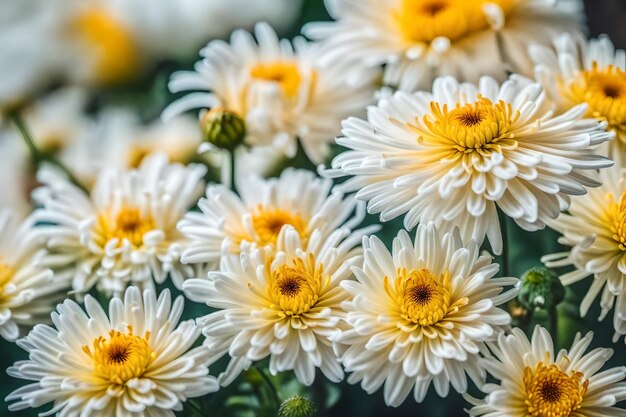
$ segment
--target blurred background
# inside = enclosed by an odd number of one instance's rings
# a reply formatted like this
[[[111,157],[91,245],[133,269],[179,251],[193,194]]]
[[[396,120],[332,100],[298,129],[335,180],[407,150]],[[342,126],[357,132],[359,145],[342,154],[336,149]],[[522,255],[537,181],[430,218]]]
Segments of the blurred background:
[[[296,36],[304,22],[329,19],[322,0],[109,0],[94,1],[67,0],[0,0],[0,114],[19,108],[43,152],[49,153],[70,166],[85,184],[90,184],[98,167],[103,165],[136,166],[145,155],[155,150],[166,151],[174,161],[188,162],[198,158],[195,151],[201,136],[195,117],[181,117],[166,125],[159,118],[162,109],[176,97],[167,91],[167,81],[173,71],[192,68],[201,47],[210,39],[226,39],[234,28],[250,28],[258,21],[269,21],[284,38]],[[432,417],[452,417],[463,415],[464,400],[454,392],[448,399],[440,399],[433,392],[422,405],[410,399],[399,409],[386,408],[381,391],[369,397],[359,387],[346,384],[328,386],[322,381],[303,391],[329,406],[319,416],[395,417],[425,415]],[[26,215],[31,209],[29,193],[36,186],[35,169],[27,149],[10,120],[0,117],[0,207],[12,206]],[[593,329],[596,333],[595,344],[613,347],[617,352],[610,365],[626,365],[626,348],[622,342],[613,345],[611,320],[597,323],[599,309],[596,302],[585,320],[579,318],[578,305],[589,284],[583,282],[567,289],[567,301],[559,306],[559,332],[555,336],[560,347],[569,346],[577,328],[583,332]],[[558,251],[557,235],[549,230],[536,233],[524,232],[509,223],[513,275],[519,276],[530,267],[538,266],[541,255]],[[590,36],[607,33],[618,49],[626,47],[626,0],[585,0]],[[235,386],[207,399],[207,417],[226,415],[223,407],[229,395],[240,395]],[[25,357],[15,345],[0,340],[0,370]],[[300,154],[291,161],[271,161],[265,166],[248,168],[271,174],[273,164],[312,167]],[[23,384],[4,375],[0,379],[0,398]],[[388,243],[402,225],[391,221],[381,232]],[[36,412],[9,413],[4,405],[0,405],[0,416],[34,417]],[[186,310],[189,317],[207,313],[201,306],[193,305]],[[275,381],[286,390],[299,391],[287,378]],[[535,319],[541,323],[544,318],[540,315]]]

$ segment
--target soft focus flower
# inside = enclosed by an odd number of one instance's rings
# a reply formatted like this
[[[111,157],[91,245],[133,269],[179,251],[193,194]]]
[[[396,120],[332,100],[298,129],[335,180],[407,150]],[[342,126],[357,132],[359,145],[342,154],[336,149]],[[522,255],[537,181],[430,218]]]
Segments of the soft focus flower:
[[[483,385],[482,390],[487,396],[480,401],[468,397],[474,406],[469,412],[470,416],[501,417],[545,417],[615,417],[624,415],[624,409],[615,405],[626,399],[626,383],[621,382],[626,376],[626,367],[616,367],[599,372],[614,353],[611,349],[597,348],[585,354],[592,341],[593,333],[589,333],[584,337],[577,335],[570,350],[562,350],[556,355],[551,336],[546,329],[537,326],[530,342],[522,330],[515,328],[510,335],[500,335],[498,342],[490,346],[494,354],[483,360],[487,370],[499,382]]]
[[[587,117],[593,117],[608,123],[608,128],[615,132],[618,140],[611,141],[611,154],[626,156],[626,53],[622,50],[616,50],[608,37],[604,36],[588,41],[583,38],[564,34],[555,41],[555,49],[544,46],[532,45],[529,51],[536,64],[536,76],[542,83],[551,100],[555,102],[560,112],[564,112],[573,106],[583,103],[588,105]]]
[[[245,181],[241,181],[239,191],[241,198],[222,185],[211,185],[207,188],[206,197],[201,199],[198,204],[201,212],[188,212],[179,225],[179,230],[190,240],[181,258],[185,263],[214,262],[220,259],[225,241],[229,252],[237,254],[240,250],[240,243],[244,241],[261,246],[275,247],[280,232],[285,225],[291,226],[300,236],[303,242],[307,242],[315,229],[325,238],[340,227],[352,229],[361,223],[365,215],[363,207],[353,198],[345,198],[342,193],[332,190],[332,181],[318,178],[310,171],[288,169],[284,170],[278,179],[263,179],[257,176],[248,176]]]
[[[341,229],[328,235],[316,230],[304,241],[295,228],[289,226],[281,230],[275,251],[254,247],[238,256],[225,254],[222,259],[219,272],[209,272],[209,278],[187,280],[184,284],[185,295],[193,301],[204,303],[219,310],[196,320],[202,327],[206,346],[217,354],[229,354],[231,359],[226,371],[219,377],[221,385],[227,385],[254,362],[269,357],[269,369],[272,374],[292,370],[301,384],[310,385],[314,380],[316,366],[332,383],[343,380],[343,371],[336,358],[330,338],[335,334],[343,316],[341,304],[349,295],[341,288],[340,283],[351,278],[350,267],[361,262],[359,243],[363,234]]]
[[[20,335],[20,330],[28,329],[38,323],[47,322],[54,305],[63,299],[64,291],[69,289],[70,281],[68,275],[58,274],[53,276],[52,271],[41,267],[40,261],[45,252],[41,241],[33,230],[33,222],[32,217],[21,223],[9,210],[0,210],[0,336],[9,341],[15,341]]]
[[[247,32],[237,31],[232,35],[230,44],[220,41],[212,41],[201,52],[203,60],[197,63],[195,72],[180,72],[173,75],[169,88],[174,92],[190,90],[204,90],[209,92],[189,94],[171,105],[163,114],[166,119],[172,115],[194,108],[212,109],[217,108],[238,114],[245,122],[247,135],[245,143],[255,146],[272,146],[289,157],[295,156],[299,140],[309,158],[316,163],[322,162],[328,155],[332,138],[337,134],[340,121],[348,116],[361,114],[366,106],[374,100],[373,71],[359,70],[350,73],[345,66],[333,64],[319,65],[323,52],[319,47],[299,38],[292,43],[280,39],[268,24],[257,24],[255,33],[256,40]]]
[[[52,316],[54,327],[39,325],[24,339],[17,344],[29,354],[28,360],[18,362],[8,370],[10,376],[34,382],[15,391],[7,397],[7,401],[16,401],[8,407],[13,411],[39,407],[53,402],[51,410],[46,413],[69,417],[132,416],[137,417],[174,417],[174,411],[181,411],[183,402],[188,398],[199,397],[219,389],[216,379],[208,375],[208,367],[214,358],[205,346],[192,348],[201,331],[192,320],[179,323],[183,310],[183,298],[179,297],[172,303],[169,291],[165,291],[157,298],[153,290],[146,290],[142,296],[138,288],[128,288],[123,300],[116,298],[110,301],[108,316],[98,302],[89,295],[85,298],[85,313],[76,302],[67,299]]]
[[[36,212],[36,220],[49,224],[39,228],[41,234],[46,237],[51,253],[46,259],[46,263],[55,269],[72,269],[74,291],[84,293],[95,285],[107,294],[121,294],[128,283],[150,289],[154,286],[154,281],[161,283],[170,275],[175,285],[180,287],[184,279],[194,274],[194,269],[179,262],[180,254],[184,248],[185,240],[175,227],[189,207],[194,206],[201,191],[206,168],[199,165],[168,164],[166,156],[156,154],[145,159],[137,170],[106,169],[101,172],[90,196],[52,171],[45,170],[40,172],[40,180],[45,186],[37,190],[36,197],[44,207]]]
[[[492,78],[482,77],[478,86],[461,84],[451,77],[438,78],[435,82],[432,93],[420,92],[413,95],[401,92],[369,109],[367,121],[351,118],[343,123],[343,136],[336,141],[350,150],[336,157],[327,175],[334,176],[351,175],[355,177],[339,186],[343,191],[358,190],[357,198],[368,201],[368,211],[380,214],[381,221],[387,221],[405,213],[404,224],[409,229],[420,223],[435,222],[440,230],[446,232],[458,227],[464,240],[474,239],[480,244],[486,235],[495,253],[501,253],[502,241],[496,207],[526,230],[542,229],[547,219],[555,218],[569,203],[569,195],[586,194],[586,187],[599,187],[594,170],[612,165],[611,160],[594,155],[590,147],[610,139],[613,134],[605,132],[606,123],[582,118],[587,110],[585,105],[578,106],[559,116],[554,117],[541,86],[521,77],[514,76],[500,86]]]
[[[485,342],[491,340],[510,323],[510,315],[498,306],[514,298],[517,292],[518,279],[512,278],[493,278],[500,268],[489,255],[479,255],[479,249],[475,241],[464,245],[457,232],[440,236],[432,223],[427,226],[419,225],[414,244],[406,231],[401,231],[393,243],[391,254],[377,237],[364,238],[364,265],[352,267],[358,282],[344,281],[341,285],[351,296],[350,301],[342,304],[347,312],[346,322],[353,328],[344,332],[336,341],[349,346],[340,358],[347,372],[352,372],[348,379],[350,383],[360,382],[363,389],[371,394],[383,385],[385,402],[391,406],[399,406],[413,389],[415,401],[422,402],[431,384],[439,395],[445,398],[451,385],[457,392],[465,393],[468,384],[466,374],[478,385],[486,378],[478,362],[480,353],[486,350]],[[516,286],[505,291],[507,286]]]
[[[522,275],[519,295],[518,300],[522,307],[530,311],[537,309],[553,310],[565,299],[565,289],[558,276],[555,272],[543,267],[535,267],[527,271]]]
[[[600,295],[600,303],[601,309],[600,320],[604,319],[613,307],[615,307],[613,322],[616,334],[616,339],[626,334],[626,173],[619,163],[615,167],[600,172],[601,187],[590,191],[588,195],[573,199],[568,213],[563,213],[555,221],[549,222],[549,226],[564,235],[558,240],[560,244],[570,246],[571,250],[544,256],[542,260],[548,267],[555,268],[573,265],[576,269],[561,275],[561,280],[564,285],[570,285],[593,275],[593,279],[588,280],[590,284],[589,290],[580,305],[580,312],[582,316],[586,315],[594,300]]]
[[[557,34],[579,30],[582,17],[582,2],[578,0],[545,1],[541,0],[325,0],[329,12],[336,22],[319,22],[307,24],[303,30],[306,35],[316,40],[322,40],[328,52],[321,61],[348,61],[358,65],[380,66],[385,64],[385,84],[407,91],[430,88],[433,78],[440,75],[451,75],[463,81],[477,82],[480,76],[488,75],[504,80],[507,70],[532,75],[532,65],[527,54],[528,43],[549,44]]]

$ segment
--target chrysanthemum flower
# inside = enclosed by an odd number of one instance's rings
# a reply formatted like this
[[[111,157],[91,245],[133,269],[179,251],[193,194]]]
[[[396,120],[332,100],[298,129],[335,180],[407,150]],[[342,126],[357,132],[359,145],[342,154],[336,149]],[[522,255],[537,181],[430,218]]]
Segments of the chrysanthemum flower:
[[[498,382],[484,385],[481,390],[488,395],[482,401],[467,397],[474,406],[469,412],[469,416],[502,417],[614,417],[626,415],[623,408],[617,407],[617,403],[626,400],[626,383],[622,382],[626,374],[626,367],[618,367],[599,372],[614,353],[611,349],[597,348],[585,354],[592,341],[593,333],[589,333],[584,337],[577,335],[570,350],[561,350],[556,356],[551,336],[547,330],[537,326],[530,342],[522,330],[515,328],[510,335],[500,335],[498,342],[491,345],[493,355],[483,360],[487,370]]]
[[[339,283],[352,277],[350,267],[361,262],[361,251],[359,245],[363,233],[340,229],[327,236],[316,229],[305,242],[295,228],[289,226],[281,229],[275,252],[264,248],[251,248],[239,255],[223,256],[219,272],[211,272],[208,279],[189,279],[184,284],[185,295],[194,301],[204,303],[220,310],[197,320],[206,338],[204,344],[217,354],[229,353],[231,360],[226,370],[220,377],[220,384],[227,385],[254,362],[269,357],[269,369],[272,374],[292,370],[301,383],[309,385],[314,381],[316,366],[334,383],[343,380],[343,371],[336,358],[330,338],[341,325],[343,311],[340,305],[348,296]]]
[[[9,341],[15,341],[20,335],[21,330],[28,329],[35,324],[48,321],[50,312],[54,309],[54,305],[63,299],[64,291],[69,290],[70,280],[66,273],[54,276],[52,271],[41,267],[40,261],[45,252],[42,241],[34,234],[32,217],[20,223],[9,210],[1,210],[0,215],[0,336]]]
[[[37,191],[36,197],[44,207],[36,212],[36,220],[49,224],[38,229],[46,237],[51,254],[44,261],[56,270],[68,268],[72,270],[74,291],[84,293],[95,285],[107,294],[120,294],[129,283],[149,289],[154,286],[153,279],[160,284],[169,275],[179,288],[185,278],[194,275],[193,268],[180,263],[179,258],[184,247],[185,239],[175,226],[188,209],[194,206],[202,189],[202,179],[206,170],[205,166],[168,164],[166,156],[157,154],[146,158],[137,170],[102,169],[93,189],[89,195],[52,171],[40,171],[40,180],[45,186]]]
[[[440,230],[446,232],[458,227],[465,242],[472,238],[480,243],[487,236],[495,253],[501,253],[502,241],[496,207],[514,220],[525,230],[536,230],[542,228],[546,219],[555,218],[568,204],[570,195],[584,194],[587,187],[599,186],[594,170],[610,166],[613,162],[603,157],[594,155],[590,147],[610,139],[612,134],[605,131],[606,123],[582,118],[586,112],[586,105],[578,106],[555,118],[541,87],[522,77],[514,76],[500,86],[493,78],[483,77],[479,85],[461,84],[451,77],[440,78],[435,81],[432,93],[420,92],[413,95],[401,92],[369,109],[367,121],[351,118],[344,122],[342,138],[337,139],[338,143],[350,149],[334,159],[328,176],[351,175],[355,177],[338,187],[343,191],[358,190],[357,198],[368,201],[368,211],[380,214],[381,221],[387,221],[405,213],[404,224],[409,229],[420,223],[435,222]]]
[[[123,300],[116,298],[110,301],[108,317],[98,302],[89,295],[85,298],[85,312],[74,301],[66,300],[52,316],[55,328],[39,324],[25,339],[18,341],[18,345],[29,353],[29,359],[18,362],[8,370],[9,376],[34,382],[15,391],[7,397],[7,401],[16,401],[8,406],[11,411],[39,407],[52,403],[52,408],[45,415],[55,414],[65,417],[99,417],[104,416],[133,417],[174,417],[174,411],[181,411],[183,402],[189,398],[200,397],[218,389],[217,379],[208,375],[208,367],[214,358],[205,346],[191,348],[202,332],[192,320],[179,323],[184,304],[183,297],[178,297],[172,305],[169,291],[165,291],[157,298],[153,290],[146,290],[142,296],[137,287],[127,289]]]
[[[568,212],[562,214],[548,225],[563,235],[559,240],[560,244],[570,246],[570,251],[543,256],[542,261],[549,267],[556,268],[573,265],[576,269],[561,276],[561,282],[565,285],[571,285],[592,275],[590,288],[580,306],[580,313],[584,317],[595,299],[600,295],[601,314],[599,319],[603,320],[614,306],[615,308],[613,322],[616,333],[616,339],[626,334],[626,173],[619,163],[615,167],[600,172],[601,188],[590,190],[588,195],[574,198]]]
[[[188,212],[179,225],[179,230],[190,240],[181,258],[185,263],[214,262],[219,260],[222,254],[222,246],[227,239],[230,243],[229,248],[231,253],[239,253],[241,241],[263,246],[275,247],[281,229],[286,225],[291,225],[300,235],[305,244],[315,229],[326,237],[340,227],[353,228],[360,224],[365,215],[364,208],[358,204],[354,198],[344,198],[343,194],[332,190],[332,181],[318,178],[310,171],[289,169],[283,171],[279,178],[265,179],[255,176],[248,176],[245,181],[241,181],[239,189],[240,197],[222,185],[210,185],[207,189],[206,198],[202,198],[198,204],[201,212]]]
[[[292,43],[278,38],[274,31],[266,24],[258,24],[255,31],[257,42],[248,32],[237,31],[232,35],[230,44],[220,41],[213,41],[200,52],[203,58],[196,66],[196,72],[175,73],[169,87],[174,92],[189,90],[204,90],[210,92],[190,94],[171,105],[164,113],[164,117],[194,108],[219,108],[233,112],[245,120],[247,136],[245,140],[248,145],[276,147],[290,157],[295,155],[299,139],[309,159],[319,164],[328,156],[330,143],[337,133],[340,121],[348,116],[361,114],[366,106],[374,100],[373,72],[368,70],[347,71],[346,65],[320,65],[321,49],[299,38]]]
[[[323,40],[329,52],[322,60],[333,61],[347,61],[373,66],[385,65],[385,84],[407,91],[430,88],[433,78],[440,75],[452,75],[463,81],[477,82],[481,75],[490,75],[503,80],[507,70],[532,75],[532,65],[527,53],[527,43],[549,44],[557,34],[579,30],[583,7],[579,0],[544,1],[538,0],[326,0],[329,12],[336,22],[312,23],[305,26],[304,33],[315,40]]]
[[[483,382],[485,375],[478,362],[480,352],[486,349],[485,342],[491,340],[510,322],[510,315],[498,306],[516,297],[518,280],[514,278],[493,278],[499,268],[489,255],[480,255],[478,245],[473,241],[465,246],[456,232],[440,236],[432,223],[418,226],[415,245],[403,229],[394,240],[392,254],[376,236],[364,239],[364,265],[352,267],[358,282],[344,281],[341,286],[351,294],[350,301],[343,303],[351,329],[343,332],[337,341],[349,346],[340,358],[346,371],[353,373],[347,378],[350,383],[361,382],[362,388],[371,394],[384,384],[384,399],[389,406],[399,406],[413,389],[415,401],[421,402],[432,384],[439,395],[445,397],[451,385],[458,392],[465,393],[468,384],[466,374],[477,384]],[[515,288],[505,290],[508,285]]]
[[[616,50],[609,38],[605,36],[588,41],[583,38],[564,34],[555,41],[555,49],[544,46],[535,45],[530,48],[530,54],[537,65],[536,69],[537,77],[542,83],[551,100],[557,104],[559,111],[563,112],[576,105],[583,103],[588,105],[587,117],[593,117],[607,122],[609,128],[616,133],[618,140],[612,141],[612,154],[617,151],[626,157],[626,54],[624,50]]]

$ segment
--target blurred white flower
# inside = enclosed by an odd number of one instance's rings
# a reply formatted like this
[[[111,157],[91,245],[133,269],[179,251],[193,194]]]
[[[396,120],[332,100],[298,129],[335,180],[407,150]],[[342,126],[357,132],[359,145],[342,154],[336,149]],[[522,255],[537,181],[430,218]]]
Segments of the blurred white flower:
[[[15,341],[20,335],[20,331],[31,327],[36,324],[49,321],[49,316],[55,305],[63,299],[66,291],[70,286],[70,280],[67,274],[54,274],[51,270],[43,268],[40,262],[45,253],[44,244],[34,231],[34,222],[31,217],[21,223],[9,210],[0,210],[0,336],[9,341]]]
[[[383,222],[404,214],[404,225],[408,230],[420,223],[435,222],[441,231],[448,232],[458,227],[464,242],[474,238],[480,245],[486,236],[496,254],[502,251],[502,240],[497,208],[516,221],[519,226],[530,231],[541,229],[547,219],[556,218],[569,204],[569,195],[586,194],[586,187],[599,187],[595,170],[613,165],[611,160],[593,154],[591,147],[612,138],[613,134],[605,131],[606,123],[583,118],[587,110],[586,105],[578,106],[559,116],[554,116],[542,87],[517,75],[500,85],[490,77],[481,78],[479,85],[461,84],[451,77],[440,78],[435,81],[432,93],[422,92],[411,94],[400,92],[369,109],[367,121],[351,118],[343,123],[343,137],[336,139],[339,144],[351,149],[335,158],[327,175],[334,176],[350,175],[355,177],[338,186],[343,191],[358,190],[357,198],[368,201],[368,211],[379,214]]]
[[[207,189],[205,198],[200,199],[198,205],[201,212],[188,212],[179,224],[179,229],[189,241],[181,258],[184,263],[215,262],[219,260],[225,247],[230,253],[239,254],[241,242],[247,242],[262,247],[267,246],[274,248],[281,231],[287,224],[296,231],[305,244],[313,232],[317,231],[324,238],[340,227],[352,229],[359,225],[365,216],[364,207],[359,205],[354,198],[344,198],[344,194],[331,190],[333,181],[317,178],[311,171],[287,169],[282,172],[279,178],[266,179],[256,176],[248,176],[245,181],[241,181],[239,191],[241,197],[222,185],[210,185]]]
[[[201,331],[192,320],[179,323],[183,310],[183,297],[179,297],[172,303],[169,291],[165,291],[157,298],[153,290],[144,291],[143,297],[137,288],[128,288],[123,300],[116,298],[110,301],[108,316],[98,302],[88,294],[85,300],[85,311],[75,302],[68,300],[58,306],[52,317],[55,327],[39,325],[24,339],[17,344],[29,354],[28,360],[18,362],[8,370],[9,376],[34,382],[15,391],[6,398],[11,402],[9,409],[14,411],[54,404],[48,414],[70,417],[128,416],[141,417],[175,417],[174,411],[183,411],[183,403],[189,398],[201,397],[218,389],[217,379],[208,375],[208,366],[216,359],[206,347],[193,345]]]
[[[352,327],[335,340],[348,346],[340,359],[349,375],[348,382],[353,383],[361,382],[363,389],[371,394],[383,385],[385,402],[391,406],[399,406],[413,389],[415,401],[422,402],[432,383],[438,395],[446,397],[451,385],[457,392],[464,393],[468,386],[466,373],[478,386],[485,382],[485,374],[479,363],[480,353],[486,353],[485,342],[490,341],[510,323],[510,316],[505,310],[497,307],[516,297],[518,280],[514,278],[493,278],[500,268],[488,254],[479,255],[479,248],[474,240],[464,245],[457,232],[440,236],[433,224],[419,226],[414,244],[406,231],[401,231],[394,240],[391,254],[377,237],[364,238],[364,265],[351,268],[358,281],[344,281],[340,284],[350,295],[349,301],[342,304],[347,313],[346,321]]]
[[[235,113],[246,121],[246,143],[253,146],[271,146],[290,158],[296,155],[299,140],[310,161],[321,163],[329,154],[331,141],[338,132],[339,121],[349,116],[363,114],[365,106],[374,101],[374,71],[365,70],[347,71],[348,67],[333,64],[319,65],[323,53],[318,46],[308,43],[302,38],[297,38],[292,45],[289,41],[279,39],[271,27],[266,24],[258,24],[255,31],[256,41],[249,32],[237,31],[232,35],[230,44],[220,41],[212,41],[201,52],[203,60],[197,63],[195,72],[181,72],[173,74],[170,89],[174,92],[193,90],[203,90],[208,92],[190,94],[171,104],[164,112],[164,118],[195,108],[209,109],[213,108],[224,109]]]
[[[158,154],[146,158],[136,170],[122,170],[110,168],[102,170],[90,194],[84,192],[51,170],[41,170],[39,177],[44,186],[36,191],[35,197],[43,207],[35,212],[36,219],[46,224],[37,229],[46,238],[51,254],[45,258],[45,263],[55,270],[68,269],[72,271],[74,291],[83,294],[95,285],[107,294],[121,294],[129,284],[152,289],[155,281],[161,284],[169,275],[176,286],[180,287],[184,279],[196,274],[192,267],[180,264],[179,258],[184,248],[185,239],[175,226],[189,208],[194,207],[201,192],[206,167],[199,165],[168,164],[166,156]]]
[[[281,229],[275,252],[256,247],[237,256],[224,253],[219,272],[210,272],[208,279],[191,279],[185,282],[183,288],[187,297],[194,301],[204,303],[219,310],[197,320],[206,338],[203,344],[216,354],[229,354],[231,359],[226,371],[218,377],[223,386],[229,384],[254,362],[269,357],[269,369],[272,374],[292,370],[301,384],[311,385],[314,380],[317,366],[332,383],[341,381],[344,375],[333,349],[332,335],[336,333],[344,315],[340,304],[349,296],[340,286],[341,281],[351,279],[350,267],[361,262],[359,242],[364,234],[341,228],[328,235],[315,230],[305,242],[296,229],[290,226]]]
[[[600,172],[601,187],[590,191],[587,195],[574,198],[567,213],[563,213],[555,220],[548,223],[550,227],[563,234],[558,243],[572,247],[569,251],[544,256],[542,260],[548,267],[557,268],[573,265],[576,269],[561,275],[561,280],[564,285],[571,285],[593,275],[593,279],[589,279],[590,288],[580,305],[581,316],[585,317],[595,299],[600,295],[601,321],[615,307],[613,322],[615,330],[615,340],[626,334],[626,172],[619,162],[615,167]]]
[[[599,372],[614,353],[611,349],[597,348],[585,354],[592,341],[593,333],[588,333],[584,338],[577,334],[570,350],[562,350],[556,354],[551,335],[546,329],[537,326],[530,342],[522,330],[518,328],[513,329],[510,335],[501,334],[497,342],[489,346],[494,353],[483,360],[487,370],[498,382],[478,386],[486,395],[485,399],[479,400],[466,396],[473,406],[469,411],[469,416],[500,417],[523,417],[536,416],[567,417],[574,416],[615,417],[624,415],[624,409],[616,405],[626,399],[626,383],[622,382],[626,376],[626,367],[615,367]]]
[[[323,41],[329,53],[322,58],[322,62],[349,61],[356,65],[385,66],[385,84],[407,91],[430,88],[434,77],[442,75],[451,75],[463,81],[477,82],[480,76],[489,75],[501,80],[505,79],[507,70],[532,75],[532,65],[527,54],[527,45],[531,42],[547,44],[560,33],[580,30],[583,17],[581,0],[378,0],[326,0],[327,9],[336,22],[316,22],[305,25],[303,32],[312,39]],[[502,53],[507,63],[503,62]]]

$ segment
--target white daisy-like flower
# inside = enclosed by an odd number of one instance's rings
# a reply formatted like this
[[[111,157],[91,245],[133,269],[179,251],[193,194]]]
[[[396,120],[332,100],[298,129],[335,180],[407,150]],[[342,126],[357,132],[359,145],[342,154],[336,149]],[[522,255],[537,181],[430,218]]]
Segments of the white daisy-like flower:
[[[615,132],[618,139],[611,142],[611,154],[619,154],[626,157],[626,51],[616,50],[608,37],[604,36],[597,39],[587,40],[581,36],[574,36],[565,34],[556,39],[554,49],[546,46],[534,45],[530,47],[529,51],[536,64],[536,76],[542,83],[551,100],[557,104],[559,111],[563,112],[576,105],[583,103],[588,105],[587,117],[592,117],[608,122],[608,128]]]
[[[495,253],[501,253],[502,241],[497,212],[497,207],[525,230],[543,229],[545,220],[557,217],[569,202],[569,195],[586,194],[586,187],[596,187],[601,184],[594,178],[596,169],[611,166],[613,161],[594,155],[590,147],[612,138],[612,133],[605,131],[606,123],[583,118],[587,105],[580,105],[559,116],[554,116],[542,87],[518,75],[500,85],[491,77],[483,77],[477,86],[468,83],[460,84],[450,76],[435,80],[432,93],[422,92],[411,94],[400,92],[369,109],[367,121],[354,118],[344,121],[343,136],[336,141],[350,150],[335,157],[327,176],[351,175],[355,177],[339,186],[343,191],[358,190],[357,198],[368,201],[368,210],[386,221],[406,213],[403,224],[409,229],[420,223],[435,222],[440,231],[447,232],[458,226],[464,241],[473,239],[480,243],[487,236]]]
[[[281,230],[275,252],[262,248],[249,248],[239,256],[226,254],[222,259],[219,272],[210,272],[208,278],[187,280],[183,286],[186,296],[194,301],[204,303],[219,310],[196,320],[202,327],[206,346],[217,354],[229,354],[231,359],[227,369],[219,378],[222,385],[227,385],[254,362],[269,357],[269,369],[272,374],[293,370],[298,380],[308,386],[314,381],[317,366],[330,381],[338,382],[343,379],[343,371],[336,357],[331,338],[342,324],[343,312],[340,304],[349,296],[339,283],[352,278],[350,267],[362,261],[359,243],[364,233],[341,229],[327,236],[316,229],[307,241],[303,240],[297,230],[290,226]]]
[[[52,315],[53,327],[42,325],[36,326],[27,337],[16,343],[29,354],[29,359],[18,362],[8,370],[9,376],[35,382],[18,389],[8,396],[9,409],[15,411],[52,404],[52,408],[44,414],[65,417],[96,417],[107,416],[130,417],[175,417],[174,411],[181,411],[187,398],[201,397],[218,389],[217,379],[208,375],[208,366],[216,359],[205,346],[192,347],[202,332],[192,320],[179,323],[184,304],[182,295],[172,303],[169,291],[165,291],[157,298],[154,290],[146,290],[142,295],[137,288],[131,287],[125,293],[124,300],[117,298],[110,300],[108,316],[98,302],[89,295],[85,298],[85,311],[73,301],[67,299]]]
[[[549,44],[558,33],[579,31],[582,19],[582,2],[578,0],[545,1],[541,0],[327,0],[326,5],[335,22],[318,22],[307,24],[302,31],[313,39],[323,41],[329,52],[323,59],[329,61],[346,61],[373,66],[385,65],[385,84],[407,91],[430,88],[434,77],[442,75],[450,75],[464,81],[477,82],[480,76],[488,75],[504,80],[507,70],[528,75],[532,75],[532,64],[527,53],[528,43]]]
[[[22,222],[16,219],[13,213],[8,210],[0,210],[0,336],[9,341],[14,341],[19,337],[22,330],[29,329],[35,324],[48,321],[50,313],[56,304],[64,298],[64,293],[70,288],[70,280],[68,274],[60,274],[54,275],[50,269],[43,268],[40,261],[45,252],[43,243],[33,230],[34,223],[33,219],[29,218]]]
[[[275,247],[280,232],[285,225],[293,227],[301,237],[302,241],[306,243],[315,229],[325,237],[340,227],[352,229],[359,225],[364,218],[365,210],[354,198],[344,198],[343,194],[332,189],[332,180],[317,178],[312,172],[288,168],[282,172],[279,178],[266,179],[256,176],[248,176],[245,181],[241,181],[239,188],[240,197],[222,185],[211,185],[207,188],[206,197],[201,199],[198,204],[201,212],[188,212],[178,226],[180,231],[190,240],[182,256],[182,261],[186,263],[202,263],[218,261],[222,254],[224,242],[228,241],[230,253],[239,254],[241,241],[261,246]]]
[[[95,285],[107,294],[120,294],[129,283],[148,289],[154,286],[154,281],[161,284],[169,274],[176,286],[180,287],[184,279],[196,274],[192,267],[180,264],[179,257],[185,245],[185,239],[175,226],[188,209],[194,206],[201,192],[206,168],[200,165],[169,164],[165,156],[157,154],[146,158],[136,170],[103,169],[92,191],[89,195],[52,171],[40,171],[40,180],[45,186],[37,190],[36,198],[44,207],[35,213],[37,220],[46,224],[38,229],[46,239],[51,253],[44,261],[56,270],[68,268],[72,271],[74,292],[83,293]]]
[[[362,389],[371,394],[383,385],[385,402],[391,406],[399,406],[413,389],[415,401],[422,402],[431,384],[440,396],[446,397],[451,386],[458,392],[463,393],[468,389],[467,375],[477,384],[484,382],[485,374],[479,364],[479,354],[486,351],[485,342],[491,340],[510,323],[510,315],[498,306],[514,298],[518,291],[517,278],[493,278],[500,268],[488,254],[479,255],[479,246],[473,240],[465,246],[457,232],[440,236],[432,222],[429,226],[419,225],[414,244],[406,231],[402,230],[394,240],[391,254],[377,237],[364,238],[364,265],[351,268],[358,281],[342,281],[343,288],[350,293],[350,300],[342,304],[347,313],[346,320],[351,327],[336,341],[349,346],[340,359],[349,375],[348,383],[361,382]]]
[[[211,42],[201,51],[202,61],[198,62],[195,72],[180,72],[173,75],[169,88],[174,92],[193,90],[203,90],[208,92],[190,94],[175,102],[164,111],[164,118],[194,108],[210,109],[215,108],[224,109],[237,114],[246,122],[246,143],[255,146],[271,146],[280,150],[290,157],[295,156],[299,140],[309,158],[316,163],[323,162],[328,155],[332,138],[337,134],[340,121],[346,117],[363,113],[365,107],[374,100],[374,77],[376,72],[365,69],[350,73],[345,65],[319,65],[323,52],[317,45],[309,44],[302,38],[297,38],[293,44],[286,40],[280,40],[269,25],[260,23],[255,28],[256,41],[247,31],[234,31],[229,44],[219,40]]]
[[[544,256],[542,260],[548,267],[557,268],[573,265],[576,269],[561,275],[561,282],[565,285],[570,285],[592,276],[590,288],[580,305],[580,313],[584,317],[594,301],[600,295],[601,314],[600,320],[604,319],[611,310],[615,308],[613,319],[616,340],[626,334],[626,172],[619,162],[614,168],[600,171],[601,187],[589,191],[588,195],[574,198],[568,212],[562,214],[548,225],[563,235],[558,243],[572,247],[569,251]]]
[[[615,405],[626,399],[626,383],[622,382],[626,376],[626,367],[617,367],[600,371],[613,354],[612,349],[598,348],[586,353],[592,341],[593,333],[589,333],[584,337],[577,335],[569,351],[564,349],[556,354],[550,333],[546,329],[537,326],[530,342],[522,330],[515,328],[510,335],[501,334],[497,342],[490,346],[493,354],[483,360],[487,371],[498,381],[483,386],[482,390],[487,396],[481,400],[465,397],[474,405],[469,412],[469,416],[503,417],[626,417],[626,410]]]

